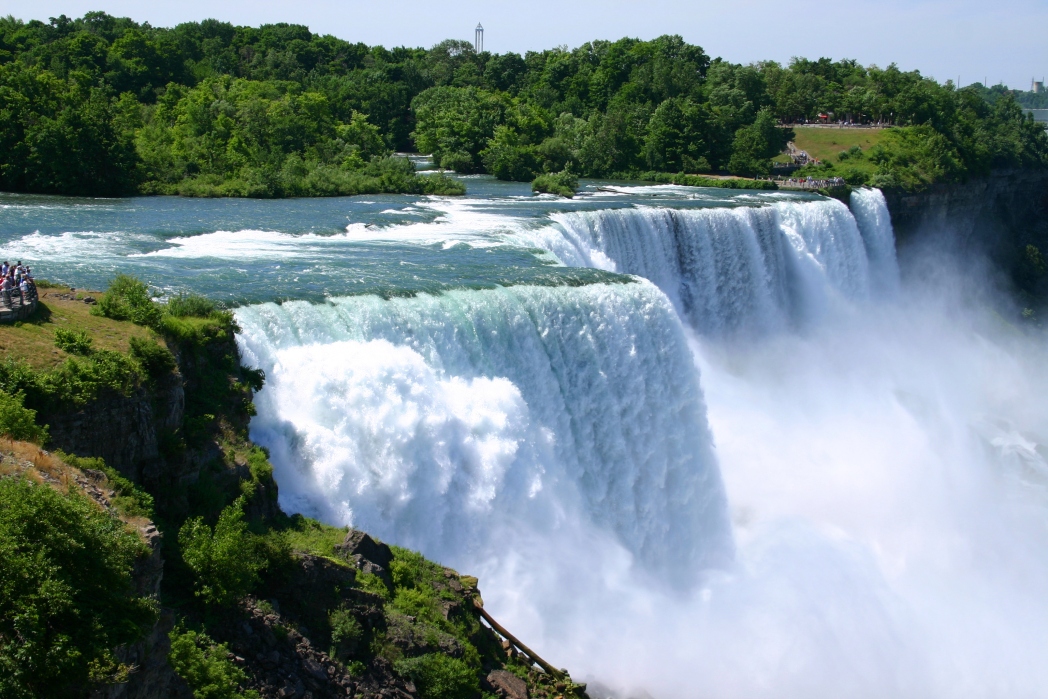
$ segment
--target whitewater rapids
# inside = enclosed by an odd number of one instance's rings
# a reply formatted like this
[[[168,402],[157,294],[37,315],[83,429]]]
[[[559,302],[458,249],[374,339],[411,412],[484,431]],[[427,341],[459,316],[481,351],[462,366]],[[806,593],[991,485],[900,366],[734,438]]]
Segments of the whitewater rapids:
[[[251,437],[271,450],[283,506],[337,524],[351,524],[480,577],[487,609],[541,654],[593,683],[590,693],[663,697],[1004,697],[1048,695],[1048,529],[1046,525],[1048,414],[1044,337],[1019,331],[965,298],[966,279],[954,273],[902,283],[884,197],[865,189],[854,194],[850,207],[832,200],[697,209],[648,207],[552,214],[547,225],[511,231],[515,240],[547,250],[566,264],[637,275],[633,282],[463,290],[383,300],[374,295],[248,306],[237,311],[244,362],[264,369],[269,380],[257,397]]]

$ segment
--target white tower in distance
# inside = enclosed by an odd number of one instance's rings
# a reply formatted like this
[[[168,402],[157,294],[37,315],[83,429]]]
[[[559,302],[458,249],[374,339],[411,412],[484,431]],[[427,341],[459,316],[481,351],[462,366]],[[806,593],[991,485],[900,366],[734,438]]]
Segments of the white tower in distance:
[[[481,24],[479,22],[475,30],[475,52],[478,54],[483,52],[483,40],[484,30]]]

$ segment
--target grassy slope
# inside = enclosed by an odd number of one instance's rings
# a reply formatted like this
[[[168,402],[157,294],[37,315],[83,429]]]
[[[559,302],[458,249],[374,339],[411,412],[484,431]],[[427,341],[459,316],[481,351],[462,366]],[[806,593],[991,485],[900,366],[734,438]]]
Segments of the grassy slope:
[[[795,134],[794,143],[798,149],[806,151],[809,155],[820,160],[837,162],[837,157],[840,152],[848,149],[855,145],[860,146],[864,151],[880,142],[886,130],[881,129],[803,127],[794,127]]]
[[[147,337],[152,334],[148,329],[128,323],[90,315],[91,306],[80,300],[59,298],[64,295],[71,295],[68,288],[39,289],[40,306],[32,319],[20,323],[0,325],[0,361],[7,359],[24,360],[36,370],[48,370],[64,362],[70,355],[54,346],[54,330],[59,329],[86,331],[92,339],[94,348],[128,352],[130,337]],[[101,293],[77,291],[75,297],[91,296],[98,299]]]

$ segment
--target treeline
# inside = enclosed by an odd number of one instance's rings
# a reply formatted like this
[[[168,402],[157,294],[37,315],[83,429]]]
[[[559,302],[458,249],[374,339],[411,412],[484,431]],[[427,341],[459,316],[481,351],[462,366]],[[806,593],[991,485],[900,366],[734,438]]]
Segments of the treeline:
[[[62,16],[47,23],[0,19],[0,189],[106,195],[131,191],[266,196],[351,193],[355,191],[452,191],[451,179],[416,177],[406,165],[384,159],[395,150],[432,153],[438,166],[462,172],[488,172],[502,179],[529,180],[539,174],[565,171],[588,177],[633,177],[645,172],[767,174],[791,133],[782,127],[824,114],[861,123],[880,122],[901,127],[877,155],[877,184],[910,186],[982,174],[995,167],[1042,167],[1048,160],[1048,140],[1008,95],[989,100],[975,88],[959,89],[893,66],[864,68],[853,61],[795,59],[787,67],[771,62],[742,66],[715,59],[674,35],[651,40],[595,41],[576,48],[514,54],[476,53],[468,42],[447,40],[428,50],[373,47],[311,33],[306,27],[282,24],[248,28],[210,20],[164,29],[94,12],[74,21]]]
[[[90,13],[75,21],[62,16],[47,23],[0,18],[0,190],[88,195],[113,195],[139,192],[229,196],[291,196],[394,192],[462,194],[464,187],[447,177],[418,177],[409,161],[388,156],[408,138],[401,125],[413,92],[402,87],[396,67],[401,55],[311,34],[306,28],[284,25],[252,29],[211,21],[163,29],[100,13]]]

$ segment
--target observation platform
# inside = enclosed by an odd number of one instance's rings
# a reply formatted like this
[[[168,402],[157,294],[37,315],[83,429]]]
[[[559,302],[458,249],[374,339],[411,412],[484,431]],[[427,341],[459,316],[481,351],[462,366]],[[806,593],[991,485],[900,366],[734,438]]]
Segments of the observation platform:
[[[25,298],[19,291],[12,291],[8,298],[0,298],[0,324],[13,322],[27,319],[36,311],[38,303],[38,296],[35,291],[25,294]]]

